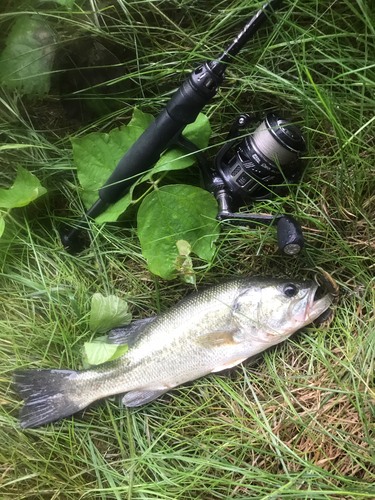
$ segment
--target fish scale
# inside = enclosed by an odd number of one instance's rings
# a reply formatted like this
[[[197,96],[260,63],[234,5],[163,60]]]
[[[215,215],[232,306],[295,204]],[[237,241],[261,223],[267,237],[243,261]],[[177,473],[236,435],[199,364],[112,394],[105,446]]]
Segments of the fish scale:
[[[284,340],[297,330],[317,319],[332,304],[332,293],[327,293],[318,300],[314,300],[318,285],[310,281],[288,280],[254,277],[238,279],[210,287],[203,291],[192,294],[153,319],[136,322],[116,333],[118,343],[129,343],[129,350],[118,359],[82,371],[64,370],[17,370],[14,374],[14,386],[25,401],[19,417],[21,427],[35,427],[70,415],[84,408],[96,400],[116,394],[126,393],[122,401],[128,406],[139,406],[155,399],[165,392],[183,383],[236,365],[251,356],[255,355]]]

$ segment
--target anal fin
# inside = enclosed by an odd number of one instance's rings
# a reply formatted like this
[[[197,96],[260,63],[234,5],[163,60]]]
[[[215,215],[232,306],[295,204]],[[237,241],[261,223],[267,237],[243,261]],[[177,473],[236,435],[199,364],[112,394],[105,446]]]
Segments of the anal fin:
[[[167,388],[159,390],[130,391],[124,396],[122,400],[123,404],[128,407],[134,407],[141,406],[152,401],[156,399],[163,394],[171,389]]]
[[[247,359],[246,357],[242,358],[238,358],[233,360],[229,360],[228,362],[223,364],[219,366],[214,368],[211,372],[212,373],[220,372],[220,371],[231,368],[239,364]]]

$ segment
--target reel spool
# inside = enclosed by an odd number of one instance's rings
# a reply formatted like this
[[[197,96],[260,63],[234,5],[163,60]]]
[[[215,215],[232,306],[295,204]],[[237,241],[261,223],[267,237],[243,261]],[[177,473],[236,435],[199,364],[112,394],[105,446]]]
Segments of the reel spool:
[[[241,115],[234,124],[225,144],[216,157],[215,164],[216,169],[234,198],[240,197],[245,201],[265,198],[270,195],[271,187],[274,186],[273,192],[277,192],[277,186],[291,182],[296,173],[296,161],[306,149],[305,141],[299,129],[274,113],[269,113],[261,124],[257,127],[253,133],[246,136],[238,143],[238,139],[232,139],[233,135],[237,135],[240,129],[245,127],[254,119],[246,115]],[[234,154],[227,160],[228,152],[234,148]]]

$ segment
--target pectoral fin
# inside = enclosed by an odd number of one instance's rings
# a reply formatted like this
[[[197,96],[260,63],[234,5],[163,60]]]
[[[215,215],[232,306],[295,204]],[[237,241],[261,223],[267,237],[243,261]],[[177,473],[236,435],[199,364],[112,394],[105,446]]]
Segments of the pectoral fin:
[[[123,404],[128,407],[135,407],[143,405],[152,401],[168,391],[169,388],[166,389],[156,390],[132,391],[128,392],[122,399]]]
[[[206,347],[217,347],[227,345],[236,345],[240,342],[234,338],[238,330],[234,329],[232,330],[227,330],[210,332],[198,337],[195,342],[199,345]]]

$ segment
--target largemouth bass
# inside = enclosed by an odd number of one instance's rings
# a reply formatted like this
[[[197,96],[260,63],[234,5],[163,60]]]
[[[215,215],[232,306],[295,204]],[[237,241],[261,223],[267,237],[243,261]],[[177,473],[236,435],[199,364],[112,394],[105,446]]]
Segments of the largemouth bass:
[[[21,427],[26,428],[39,426],[73,414],[99,399],[117,394],[126,393],[122,402],[127,406],[139,406],[153,400],[176,386],[203,376],[232,367],[276,344],[280,343],[296,331],[315,320],[331,305],[333,298],[331,293],[318,290],[318,285],[311,281],[302,281],[253,277],[238,279],[217,285],[191,295],[156,317],[134,322],[128,326],[114,331],[110,336],[114,342],[128,344],[129,348],[126,354],[117,359],[89,369],[79,371],[50,369],[22,370],[14,372],[14,387],[26,402],[18,416]]]

